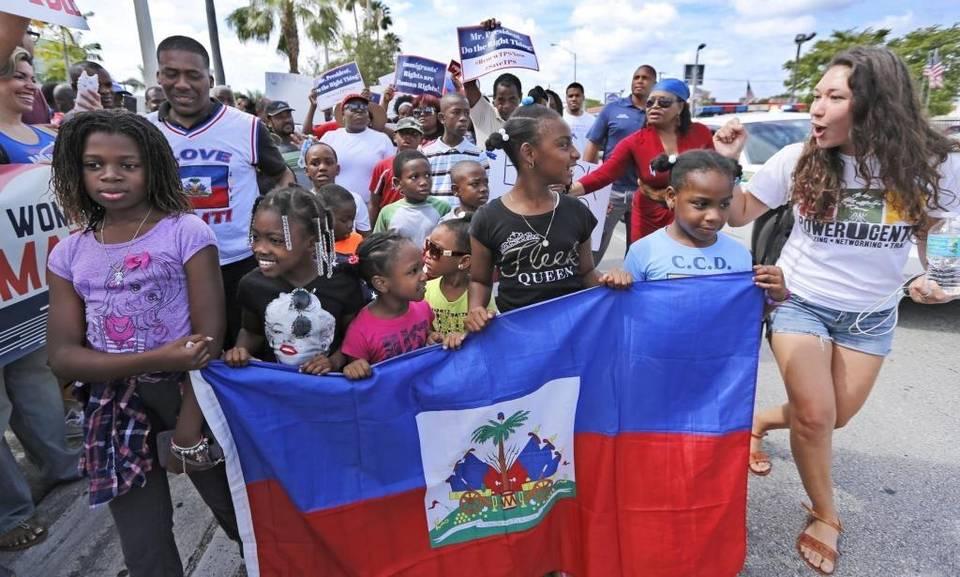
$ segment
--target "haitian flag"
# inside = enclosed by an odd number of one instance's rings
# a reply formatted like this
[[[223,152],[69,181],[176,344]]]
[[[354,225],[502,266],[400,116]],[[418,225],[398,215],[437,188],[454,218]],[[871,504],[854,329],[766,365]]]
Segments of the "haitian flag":
[[[223,445],[250,576],[540,577],[558,569],[580,577],[734,577],[743,566],[746,543],[747,462],[760,339],[762,296],[747,273],[636,284],[627,292],[597,288],[501,315],[483,332],[469,337],[460,352],[428,347],[376,365],[371,379],[351,382],[339,376],[316,377],[262,362],[237,370],[217,362],[191,378],[212,431]]]
[[[229,204],[229,165],[217,164],[219,165],[183,165],[179,167],[179,173],[185,193],[189,198],[192,206],[196,209],[204,209],[227,208]]]

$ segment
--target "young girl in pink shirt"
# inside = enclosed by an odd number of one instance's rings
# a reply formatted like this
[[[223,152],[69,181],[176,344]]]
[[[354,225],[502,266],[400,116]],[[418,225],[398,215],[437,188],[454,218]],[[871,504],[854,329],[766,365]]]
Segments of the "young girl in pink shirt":
[[[350,362],[342,370],[347,379],[361,379],[371,376],[370,365],[440,341],[439,336],[431,330],[435,314],[424,299],[426,283],[422,249],[405,236],[395,232],[374,233],[361,243],[357,250],[358,266],[362,277],[376,294],[376,299],[362,310],[348,328],[341,350]]]

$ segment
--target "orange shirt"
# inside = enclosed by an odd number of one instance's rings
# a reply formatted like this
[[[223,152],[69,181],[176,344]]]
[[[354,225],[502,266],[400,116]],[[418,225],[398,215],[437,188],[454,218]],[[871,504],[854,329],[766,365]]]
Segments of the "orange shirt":
[[[358,245],[363,241],[363,237],[358,232],[352,232],[350,236],[344,239],[335,242],[335,253],[343,255],[355,255]]]

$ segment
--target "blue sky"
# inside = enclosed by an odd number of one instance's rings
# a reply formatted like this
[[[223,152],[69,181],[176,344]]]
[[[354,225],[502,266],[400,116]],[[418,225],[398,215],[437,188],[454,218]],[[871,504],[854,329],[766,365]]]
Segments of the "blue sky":
[[[634,68],[648,62],[670,76],[681,76],[684,63],[692,63],[696,45],[706,43],[700,59],[706,66],[703,86],[722,100],[742,97],[748,79],[757,97],[783,92],[786,75],[781,65],[795,55],[794,35],[816,31],[823,38],[836,29],[890,27],[897,36],[917,27],[960,22],[960,2],[953,0],[919,0],[912,2],[889,0],[696,0],[653,1],[629,0],[488,0],[468,3],[445,0],[386,0],[392,11],[395,32],[402,38],[405,52],[447,61],[457,54],[455,27],[474,24],[487,17],[499,17],[505,25],[531,35],[541,63],[541,72],[520,71],[525,89],[537,84],[560,90],[573,80],[573,57],[565,50],[550,45],[556,42],[577,53],[579,81],[585,85],[588,96],[600,98],[604,92],[627,89]],[[105,64],[117,80],[139,75],[140,54],[132,3],[113,0],[77,0],[82,9],[95,11],[85,40],[103,44]],[[263,89],[265,71],[287,72],[286,58],[274,52],[274,44],[240,43],[223,20],[234,8],[247,4],[246,0],[217,0],[226,79],[235,89]],[[198,0],[149,0],[156,42],[171,34],[189,35],[209,46],[203,4]],[[301,66],[321,52],[308,46],[301,55]],[[344,24],[352,28],[352,18],[344,15]]]

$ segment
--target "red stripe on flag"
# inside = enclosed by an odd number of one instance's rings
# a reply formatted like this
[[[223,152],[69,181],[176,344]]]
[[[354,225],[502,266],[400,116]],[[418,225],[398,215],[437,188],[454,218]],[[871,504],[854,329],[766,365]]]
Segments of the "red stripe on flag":
[[[247,485],[262,577],[310,576],[419,577],[507,577],[543,575],[559,569],[581,577],[734,577],[742,568],[746,550],[746,469],[749,435],[744,432],[717,437],[670,434],[634,434],[611,437],[594,434],[577,434],[577,499],[559,499],[540,524],[530,530],[432,549],[428,541],[423,489],[312,513],[300,513],[279,484],[271,480]]]

